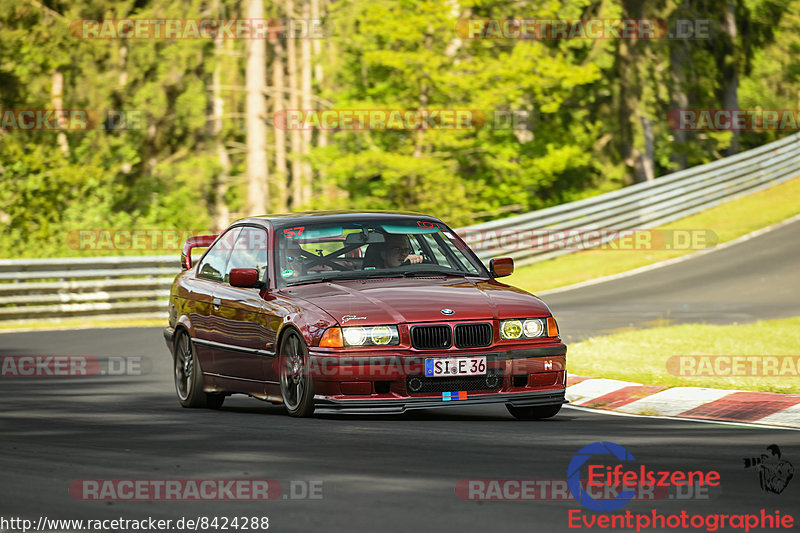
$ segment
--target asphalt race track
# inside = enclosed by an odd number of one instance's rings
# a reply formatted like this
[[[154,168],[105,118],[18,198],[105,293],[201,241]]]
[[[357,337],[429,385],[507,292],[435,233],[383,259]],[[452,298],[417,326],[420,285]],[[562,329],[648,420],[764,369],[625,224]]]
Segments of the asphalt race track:
[[[800,431],[649,418],[614,416],[567,408],[551,421],[517,422],[500,406],[431,410],[398,417],[357,417],[323,416],[308,420],[285,417],[281,408],[244,397],[229,398],[220,411],[181,409],[175,396],[169,357],[159,328],[12,333],[0,335],[0,355],[91,355],[104,362],[111,356],[140,362],[141,372],[80,378],[0,378],[0,476],[0,516],[34,519],[170,519],[206,517],[269,516],[270,530],[308,532],[568,531],[568,511],[581,509],[587,519],[598,515],[567,497],[557,501],[462,501],[454,491],[460,480],[501,479],[565,480],[570,459],[583,447],[598,440],[622,444],[636,459],[632,468],[645,464],[649,470],[719,470],[722,484],[703,497],[630,502],[618,512],[711,514],[772,513],[791,514],[800,519]],[[665,316],[671,320],[725,322],[798,314],[797,249],[786,243],[796,243],[800,224],[796,223],[743,244],[646,274],[546,297],[561,319],[562,331],[605,331]],[[322,484],[321,498],[258,502],[236,501],[79,501],[68,490],[75,480],[162,480],[189,479],[265,479],[279,481],[285,496],[303,496],[306,487]],[[757,468],[744,469],[743,459],[759,456],[775,443],[798,471],[780,495],[761,490]]]
[[[800,316],[800,232],[800,219],[738,244],[666,266],[627,277],[542,296],[557,318],[566,341],[571,342],[591,336],[606,334],[625,328],[638,328],[677,323],[700,322],[723,324],[752,322],[756,320]],[[607,253],[627,253],[622,251]]]

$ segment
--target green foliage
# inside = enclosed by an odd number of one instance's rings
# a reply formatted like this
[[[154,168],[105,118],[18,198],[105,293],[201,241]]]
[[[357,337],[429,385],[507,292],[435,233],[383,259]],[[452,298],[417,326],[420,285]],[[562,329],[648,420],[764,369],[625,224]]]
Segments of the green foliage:
[[[512,203],[525,210],[561,202],[578,191],[605,181],[591,154],[596,123],[581,107],[590,93],[583,89],[599,79],[602,73],[595,63],[577,64],[569,51],[534,41],[458,40],[454,30],[461,14],[452,12],[452,3],[438,0],[417,1],[412,12],[401,2],[386,0],[367,4],[346,0],[331,4],[330,21],[335,48],[349,65],[336,69],[336,92],[326,96],[342,108],[417,109],[468,109],[481,111],[487,118],[484,127],[466,130],[431,130],[420,132],[339,132],[334,147],[317,159],[324,175],[330,175],[336,185],[347,193],[349,206],[397,208],[434,212],[455,225],[475,222],[475,212],[492,211]],[[532,131],[514,131],[500,118],[514,112],[528,112]],[[501,18],[508,15],[508,5],[477,5],[473,16]],[[558,6],[527,11],[525,16],[552,16]],[[342,198],[332,198],[331,203],[341,204]]]
[[[740,106],[746,109],[761,109],[800,110],[800,31],[800,0],[792,0],[776,26],[773,20],[774,39],[770,44],[755,51],[752,61],[752,68],[749,76],[742,80],[740,91]],[[774,140],[785,134],[785,132],[768,131],[748,133],[744,136],[748,144],[755,144]]]
[[[0,109],[51,109],[51,81],[54,70],[64,73],[63,108],[88,110],[98,121],[91,130],[64,132],[69,152],[62,152],[56,131],[13,131],[0,133],[0,255],[10,257],[97,254],[97,250],[77,250],[69,237],[78,229],[195,228],[209,227],[210,186],[219,169],[207,149],[208,84],[210,76],[204,69],[205,53],[212,43],[201,41],[156,41],[80,40],[69,33],[69,22],[80,18],[123,17],[177,18],[200,14],[200,6],[192,2],[155,2],[148,9],[135,10],[132,3],[100,2],[52,5],[52,10],[16,0],[0,8],[3,37],[0,42],[0,81],[3,85]],[[142,125],[134,122],[112,128],[104,121],[120,111],[141,118]]]
[[[740,107],[795,108],[800,90],[799,38],[800,0],[735,0],[738,37],[730,42],[720,33],[728,2],[669,0],[641,6],[645,18],[712,20],[712,39],[625,42],[617,40],[514,40],[464,39],[456,30],[459,20],[471,18],[617,18],[631,15],[632,1],[550,0],[533,4],[494,0],[333,0],[323,3],[326,38],[315,61],[323,66],[324,82],[315,82],[314,93],[335,109],[463,109],[483,113],[487,121],[469,129],[409,131],[340,131],[327,133],[327,143],[309,152],[315,180],[309,209],[395,209],[428,212],[458,226],[578,199],[621,187],[633,180],[629,149],[645,150],[645,123],[652,125],[654,166],[657,177],[677,169],[680,156],[691,166],[718,158],[731,142],[730,132],[687,133],[681,142],[666,120],[677,90],[686,94],[689,107],[719,108],[721,81],[733,65],[738,72]],[[243,41],[226,41],[219,49],[212,40],[81,40],[70,33],[70,22],[83,18],[241,18],[242,4],[201,0],[51,0],[45,3],[11,0],[0,3],[0,109],[51,109],[53,74],[64,74],[63,108],[92,110],[100,122],[90,131],[50,132],[0,131],[0,254],[5,257],[79,255],[66,238],[72,230],[131,228],[195,229],[212,226],[218,205],[240,214],[247,203],[244,158]],[[220,132],[214,127],[212,81],[215,71],[219,73],[224,110]],[[137,113],[142,127],[131,128],[104,122],[111,111]],[[751,132],[740,136],[742,150],[778,137],[777,132]],[[513,129],[508,120],[512,113],[529,116],[527,127]],[[267,3],[268,16],[284,18],[285,3]],[[219,161],[220,145],[228,151],[229,169]]]

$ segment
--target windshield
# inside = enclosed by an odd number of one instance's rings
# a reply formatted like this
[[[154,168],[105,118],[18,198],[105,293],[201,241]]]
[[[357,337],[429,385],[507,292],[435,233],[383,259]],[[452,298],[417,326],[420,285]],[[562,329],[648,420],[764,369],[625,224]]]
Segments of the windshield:
[[[277,285],[285,285],[378,277],[407,277],[428,275],[453,276],[489,276],[483,266],[447,226],[440,223],[426,221],[386,220],[388,221],[353,222],[333,224],[315,224],[285,228],[277,231]]]

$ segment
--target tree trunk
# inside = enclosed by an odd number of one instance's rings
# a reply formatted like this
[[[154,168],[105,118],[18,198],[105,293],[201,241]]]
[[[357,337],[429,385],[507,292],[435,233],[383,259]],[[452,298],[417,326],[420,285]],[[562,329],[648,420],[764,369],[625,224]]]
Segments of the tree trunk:
[[[288,210],[287,203],[287,183],[289,175],[287,161],[286,130],[275,127],[274,132],[275,160],[275,172],[273,192],[273,204],[278,212],[284,212]],[[284,75],[285,61],[285,51],[282,38],[279,36],[272,41],[274,55],[272,64],[273,108],[275,113],[285,110],[285,79]]]
[[[637,181],[635,174],[635,162],[638,156],[634,144],[634,136],[631,118],[632,118],[637,101],[635,97],[635,87],[631,79],[632,73],[631,45],[627,40],[620,40],[618,44],[616,56],[619,89],[617,109],[618,113],[619,133],[619,147],[621,159],[629,169],[634,169],[634,182]]]
[[[729,0],[725,16],[725,24],[724,26],[729,45],[727,52],[721,59],[722,65],[722,105],[724,109],[738,109],[738,74],[739,64],[737,50],[737,40],[736,9],[735,0]],[[725,151],[726,155],[732,155],[739,152],[739,131],[733,129],[730,147]]]
[[[689,66],[691,50],[685,39],[677,39],[669,41],[670,51],[670,69],[671,83],[670,94],[671,106],[673,110],[687,109],[689,105],[687,70]],[[687,146],[687,135],[686,131],[676,128],[670,131],[674,139],[673,148],[670,158],[671,162],[677,166],[677,171],[688,167]]]
[[[212,133],[220,166],[220,172],[214,183],[214,197],[213,214],[215,229],[221,230],[227,227],[229,223],[230,213],[225,200],[227,189],[227,181],[230,171],[230,159],[224,143],[223,132],[224,100],[221,88],[222,50],[224,41],[218,37],[215,41],[215,65],[212,77],[212,100],[213,110]],[[217,6],[214,12],[219,11]]]
[[[617,52],[618,77],[620,86],[618,114],[620,126],[620,151],[624,162],[633,171],[633,182],[637,183],[654,179],[654,163],[652,146],[648,150],[648,140],[652,144],[652,122],[642,110],[642,82],[639,63],[641,59],[641,43],[636,39],[626,40],[619,40]],[[623,0],[622,5],[623,10],[622,19],[645,19],[642,4],[637,0]]]
[[[323,64],[331,64],[332,58],[336,57],[335,46],[331,39],[327,39],[324,55],[326,60],[323,62],[322,40],[318,38],[312,39],[312,47],[314,66],[314,85],[318,94],[323,94],[325,89],[325,80]],[[316,175],[317,188],[323,194],[329,198],[336,198],[341,197],[344,192],[328,181],[323,170],[318,169]],[[325,0],[311,0],[311,16],[314,21],[321,21],[324,12],[326,7]],[[323,148],[328,145],[328,131],[324,129],[320,129],[316,135],[315,142],[317,147]]]
[[[300,157],[302,150],[302,143],[301,132],[296,129],[289,130],[291,157],[291,206],[293,210],[299,210],[303,203],[302,169]],[[289,109],[294,110],[300,109],[298,95],[299,91],[296,43],[293,35],[288,35],[286,39],[287,47],[287,70],[289,81]],[[291,20],[295,17],[293,0],[286,0],[285,16]]]
[[[250,214],[262,214],[267,212],[268,188],[268,172],[266,148],[267,139],[266,118],[266,101],[263,93],[266,77],[266,41],[262,39],[248,39],[247,44],[246,90],[246,103],[247,155],[246,159],[248,178],[248,209]],[[248,19],[264,19],[264,9],[263,0],[247,0],[246,9],[246,15]]]
[[[644,149],[640,156],[641,166],[641,174],[646,182],[655,179],[654,156],[654,143],[653,120],[643,115],[640,119],[642,129],[642,133],[644,141]]]
[[[308,110],[313,109],[312,78],[312,42],[307,34],[301,41],[301,104],[303,109]],[[309,158],[312,142],[312,132],[309,128],[302,132],[301,160],[302,184],[302,203],[308,202],[312,196],[312,170]],[[311,7],[308,0],[303,0],[302,17],[309,25],[311,17]]]
[[[63,109],[63,75],[60,71],[55,70],[52,75],[52,87],[51,98],[52,108],[57,111]],[[65,157],[69,155],[69,147],[66,135],[64,131],[59,131],[57,135],[57,141],[61,151]],[[58,112],[54,115],[58,118]],[[60,121],[58,125],[63,126]]]

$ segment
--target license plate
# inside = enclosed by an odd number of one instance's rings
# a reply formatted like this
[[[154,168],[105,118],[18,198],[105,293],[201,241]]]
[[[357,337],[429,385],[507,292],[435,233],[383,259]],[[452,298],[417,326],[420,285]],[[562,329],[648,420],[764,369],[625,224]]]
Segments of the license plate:
[[[426,377],[466,376],[483,375],[486,373],[486,356],[477,356],[475,357],[445,358],[426,359],[425,363]]]

